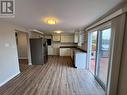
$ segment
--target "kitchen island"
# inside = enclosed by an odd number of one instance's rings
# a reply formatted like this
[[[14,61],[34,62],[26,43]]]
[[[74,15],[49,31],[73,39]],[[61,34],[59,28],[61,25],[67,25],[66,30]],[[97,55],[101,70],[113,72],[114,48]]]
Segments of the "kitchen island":
[[[70,56],[73,62],[74,66],[75,67],[79,69],[85,69],[86,68],[87,58],[87,52],[81,49],[76,47],[77,46],[61,46],[60,49],[60,56]]]

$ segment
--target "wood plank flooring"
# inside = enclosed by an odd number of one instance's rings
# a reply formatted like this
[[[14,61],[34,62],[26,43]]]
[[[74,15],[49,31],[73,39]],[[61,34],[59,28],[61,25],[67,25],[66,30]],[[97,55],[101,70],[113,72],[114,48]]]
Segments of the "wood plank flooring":
[[[50,56],[47,64],[42,65],[38,65],[30,66],[26,69],[20,74],[4,85],[5,86],[0,87],[0,95],[104,95],[104,91],[96,81],[92,75],[91,73],[90,73],[86,70],[81,70],[74,68],[71,60],[69,57],[62,57]]]
[[[26,70],[27,69],[29,65],[28,64],[28,59],[19,59],[19,64],[20,70],[21,72]]]

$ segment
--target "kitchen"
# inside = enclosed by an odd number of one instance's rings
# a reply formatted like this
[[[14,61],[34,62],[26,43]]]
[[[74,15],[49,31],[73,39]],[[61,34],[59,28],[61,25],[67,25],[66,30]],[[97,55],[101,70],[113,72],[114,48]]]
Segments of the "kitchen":
[[[78,32],[72,33],[55,33],[52,35],[45,36],[46,39],[47,37],[48,41],[50,38],[51,42],[50,44],[49,42],[48,49],[48,55],[64,56],[70,56],[73,62],[74,62],[74,66],[78,68],[84,68],[82,69],[86,68],[86,63],[87,59],[86,61],[87,46],[87,33],[85,33],[82,31]],[[81,57],[82,61],[81,62],[79,61]],[[75,65],[77,64],[79,63],[79,65]],[[84,41],[85,39],[86,41]],[[83,66],[80,66],[81,65]]]

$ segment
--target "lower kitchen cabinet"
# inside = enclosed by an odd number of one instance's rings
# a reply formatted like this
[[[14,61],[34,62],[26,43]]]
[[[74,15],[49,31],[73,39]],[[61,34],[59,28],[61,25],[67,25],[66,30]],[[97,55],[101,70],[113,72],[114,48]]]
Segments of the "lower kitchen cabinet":
[[[71,49],[71,57],[74,64],[74,68],[75,67],[79,69],[85,69],[86,68],[87,60],[87,53],[78,49]]]
[[[68,48],[60,48],[60,56],[71,56],[71,51],[70,50],[72,49]]]
[[[75,50],[74,55],[74,64],[76,68],[81,69],[85,69],[86,67],[87,58],[87,54],[84,52],[77,50]]]

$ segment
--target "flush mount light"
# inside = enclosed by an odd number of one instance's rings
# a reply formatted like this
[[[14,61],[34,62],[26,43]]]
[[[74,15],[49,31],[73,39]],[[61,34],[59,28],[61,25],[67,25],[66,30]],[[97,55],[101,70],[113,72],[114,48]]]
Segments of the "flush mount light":
[[[64,31],[58,30],[57,31],[53,31],[58,34],[59,34],[63,32]]]
[[[44,20],[45,23],[50,25],[54,25],[60,22],[59,21],[57,18],[51,17],[46,17]]]
[[[52,25],[55,24],[56,24],[56,20],[54,19],[49,19],[48,18],[47,23]]]

